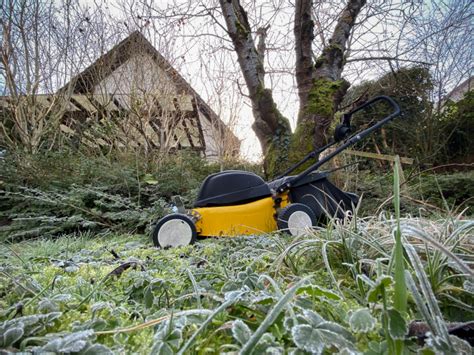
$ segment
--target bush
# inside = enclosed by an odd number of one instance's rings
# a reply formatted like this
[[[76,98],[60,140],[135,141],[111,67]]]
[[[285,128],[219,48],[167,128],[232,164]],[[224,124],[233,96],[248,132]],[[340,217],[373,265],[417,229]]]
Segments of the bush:
[[[445,173],[433,174],[426,173],[419,175],[414,173],[412,178],[409,177],[409,172],[405,172],[407,179],[406,186],[402,190],[401,208],[405,214],[420,215],[420,208],[424,208],[426,217],[441,211],[439,210],[453,209],[461,210],[467,208],[466,214],[471,216],[474,211],[474,186],[472,182],[474,179],[474,171],[469,172]],[[347,188],[363,197],[359,212],[360,216],[369,216],[380,210],[389,210],[393,207],[390,198],[392,192],[393,176],[389,174],[380,174],[376,175],[368,171],[359,171],[357,181],[353,183]],[[425,207],[435,206],[438,210]],[[445,199],[447,206],[445,204],[443,199]]]
[[[389,73],[373,81],[366,81],[351,88],[345,98],[343,105],[349,105],[357,101],[356,106],[375,96],[382,95],[389,95],[399,103],[403,115],[396,119],[368,139],[358,144],[356,149],[395,155],[406,156],[414,159],[421,164],[449,164],[454,160],[458,162],[472,162],[474,151],[474,144],[471,138],[474,133],[474,119],[473,115],[474,91],[468,92],[463,99],[456,103],[449,102],[438,111],[436,103],[430,101],[430,94],[433,90],[432,79],[427,68],[413,67],[411,68],[402,68],[393,73]],[[392,110],[383,106],[382,104],[356,114],[353,118],[353,123],[359,127],[365,127],[389,114]]]
[[[223,168],[229,168],[259,171],[260,166],[230,161],[222,165],[210,164],[196,154],[185,151],[153,161],[142,159],[134,155],[93,156],[67,151],[32,155],[14,152],[6,155],[0,162],[0,170],[2,174],[0,181],[0,239],[16,239],[55,235],[90,230],[97,233],[111,230],[124,233],[133,232],[146,232],[154,221],[166,213],[172,196],[181,195],[186,207],[191,207],[201,183],[207,175],[217,172]]]
[[[4,226],[0,228],[0,241],[25,239],[74,233],[86,231],[92,231],[96,233],[108,231],[115,231],[127,233],[143,233],[147,231],[150,224],[166,212],[166,204],[164,200],[158,198],[147,206],[140,205],[128,198],[115,194],[110,193],[103,189],[91,186],[71,186],[68,190],[52,189],[45,191],[30,188],[7,185],[0,197],[0,218],[3,218]]]
[[[474,134],[474,91],[470,91],[465,95],[463,99],[456,103],[451,102],[447,104],[447,107],[443,113],[442,118],[446,122],[446,134],[448,134],[446,145],[444,147],[444,155],[439,163],[448,163],[452,161],[471,163],[474,162],[474,141],[472,138]]]
[[[421,177],[417,186],[413,189],[413,193],[417,193],[420,198],[430,203],[444,207],[443,199],[445,200],[449,208],[458,206],[462,208],[469,208],[468,213],[472,213],[474,205],[474,184],[472,183],[474,180],[474,171],[468,172],[460,172],[452,174],[425,174]]]

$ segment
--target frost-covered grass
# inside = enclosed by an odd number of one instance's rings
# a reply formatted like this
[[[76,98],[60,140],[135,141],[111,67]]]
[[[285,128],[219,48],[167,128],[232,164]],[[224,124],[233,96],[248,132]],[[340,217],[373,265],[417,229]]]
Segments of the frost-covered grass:
[[[399,311],[395,306],[393,251],[396,220],[381,216],[353,220],[349,222],[315,230],[295,239],[277,234],[258,237],[207,239],[190,246],[165,250],[155,249],[146,235],[65,236],[57,239],[40,239],[10,244],[0,244],[0,349],[95,353],[217,353],[230,352],[255,353],[353,353],[382,354],[398,348],[393,344],[403,343],[406,351],[415,352],[422,347],[408,331],[411,320],[423,320],[431,331],[427,343],[432,351],[469,351],[469,345],[447,333],[446,323],[450,321],[466,322],[473,319],[473,297],[472,261],[474,221],[450,218],[437,221],[409,218],[399,220],[403,239],[408,297],[407,311]]]

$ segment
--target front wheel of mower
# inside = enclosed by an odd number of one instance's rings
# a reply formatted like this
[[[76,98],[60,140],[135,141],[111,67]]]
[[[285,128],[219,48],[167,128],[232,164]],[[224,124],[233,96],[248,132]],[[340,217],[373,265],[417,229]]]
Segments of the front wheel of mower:
[[[311,228],[316,225],[317,221],[316,217],[313,211],[307,206],[303,204],[298,203],[294,203],[287,206],[280,210],[277,217],[277,225],[279,230],[282,230],[293,236],[297,236],[301,235],[309,228]]]
[[[197,240],[197,233],[195,225],[192,219],[186,215],[182,214],[170,214],[159,220],[153,231],[152,236],[153,242],[156,247],[162,247],[162,248],[182,246],[192,244]]]

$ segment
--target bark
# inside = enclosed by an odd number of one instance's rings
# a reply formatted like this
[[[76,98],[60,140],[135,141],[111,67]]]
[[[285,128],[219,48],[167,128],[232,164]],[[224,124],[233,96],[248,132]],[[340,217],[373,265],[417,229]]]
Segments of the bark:
[[[263,60],[264,54],[257,51],[245,10],[241,6],[238,0],[219,0],[226,23],[228,33],[233,43],[241,70],[249,93],[255,121],[252,127],[260,141],[265,157],[265,169],[267,173],[279,168],[276,166],[288,160],[288,148],[291,131],[288,119],[283,116],[277,107],[271,91],[264,86],[264,79],[265,73]],[[265,33],[261,33],[259,47],[264,52],[264,45]]]
[[[312,8],[312,0],[297,0],[295,4],[295,14],[294,31],[295,41],[296,63],[296,80],[298,89],[298,93],[300,101],[300,107],[306,107],[309,93],[313,85],[312,81],[314,72],[312,44],[314,37],[313,28],[314,30],[314,23],[311,16]],[[305,111],[300,110],[300,114]]]
[[[296,58],[296,75],[300,105],[297,128],[292,138],[290,158],[295,161],[299,160],[307,150],[318,148],[326,143],[328,130],[338,106],[341,102],[350,84],[342,78],[348,39],[354,26],[357,16],[367,0],[349,0],[339,17],[336,26],[330,39],[317,60],[313,63],[313,52],[311,46],[314,36],[313,32],[314,24],[311,18],[312,0],[297,0],[295,4],[296,8],[294,26]]]
[[[266,42],[267,33],[269,26],[265,27],[262,27],[257,30],[258,41],[257,48],[258,60],[262,65],[263,71],[264,69],[264,64],[266,48]],[[262,83],[264,86],[264,75],[262,78]]]

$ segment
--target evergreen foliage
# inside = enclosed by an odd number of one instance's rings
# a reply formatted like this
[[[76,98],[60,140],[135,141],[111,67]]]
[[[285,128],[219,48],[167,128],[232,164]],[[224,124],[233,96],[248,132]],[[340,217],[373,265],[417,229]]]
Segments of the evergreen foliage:
[[[201,183],[206,176],[220,170],[221,166],[207,163],[200,157],[194,154],[185,152],[156,161],[147,161],[135,156],[87,156],[79,153],[63,152],[50,152],[46,154],[9,154],[0,161],[1,178],[0,183],[0,240],[16,240],[40,237],[55,236],[76,232],[85,232],[104,233],[109,231],[125,233],[147,233],[155,221],[170,211],[171,196],[180,195],[187,207],[191,207]],[[243,168],[258,171],[258,166],[246,165],[238,162],[233,164],[236,168]]]
[[[457,103],[448,103],[440,110],[438,104],[430,101],[430,94],[433,89],[432,79],[428,70],[422,67],[400,68],[395,72],[386,74],[379,78],[371,81],[367,81],[351,88],[345,98],[346,105],[355,101],[360,103],[372,97],[379,95],[389,95],[399,103],[403,114],[401,118],[395,120],[389,125],[385,126],[380,134],[374,135],[368,140],[362,143],[359,149],[366,149],[373,152],[404,156],[413,158],[421,164],[449,164],[454,158],[458,162],[466,162],[472,160],[474,145],[469,137],[474,133],[472,125],[473,99],[474,95],[472,91],[466,94],[465,98]],[[354,116],[354,124],[358,127],[365,126],[389,113],[388,109],[381,106],[369,113],[359,113]]]

